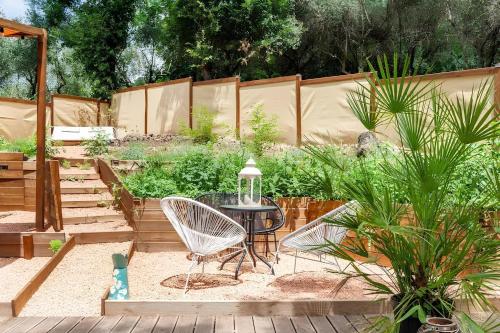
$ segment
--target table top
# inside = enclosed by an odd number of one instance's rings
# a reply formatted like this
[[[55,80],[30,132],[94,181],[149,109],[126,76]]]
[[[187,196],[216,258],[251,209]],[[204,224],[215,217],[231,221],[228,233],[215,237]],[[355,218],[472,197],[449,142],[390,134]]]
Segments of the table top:
[[[238,211],[260,212],[264,212],[277,210],[280,209],[276,206],[263,205],[257,206],[251,206],[231,205],[221,205],[220,208],[229,210]]]

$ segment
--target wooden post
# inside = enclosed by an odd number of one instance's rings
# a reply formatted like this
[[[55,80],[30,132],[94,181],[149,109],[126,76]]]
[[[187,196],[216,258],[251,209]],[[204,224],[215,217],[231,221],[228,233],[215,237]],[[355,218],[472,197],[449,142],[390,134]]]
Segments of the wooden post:
[[[32,259],[34,255],[34,248],[33,235],[24,235],[22,236],[23,250],[23,255],[24,259]]]
[[[145,118],[145,123],[144,134],[147,134],[148,132],[148,89],[147,84],[145,87],[144,85],[145,99],[145,114],[144,112]]]
[[[494,100],[496,107],[496,114],[497,120],[500,115],[500,63],[495,66],[494,85]]]
[[[192,77],[189,77],[190,90],[189,91],[189,113],[188,120],[189,128],[193,129],[193,116],[192,118],[193,112],[193,81]]]
[[[296,144],[297,146],[301,146],[302,140],[302,121],[301,100],[301,75],[297,73],[296,78],[296,132]]]
[[[50,106],[51,111],[50,115],[51,121],[50,126],[51,124],[51,133],[53,132],[54,120],[54,96],[52,95],[50,96],[51,100],[51,108]]]
[[[100,111],[101,102],[99,99],[97,102],[97,107],[96,124],[98,126],[100,126],[100,113],[101,109]]]
[[[53,227],[55,231],[60,231],[64,229],[63,224],[62,210],[61,195],[60,182],[59,165],[59,161],[55,160],[48,161],[50,173],[51,193],[51,200],[49,201],[53,206],[54,220]]]
[[[237,75],[235,84],[236,86],[236,126],[235,131],[236,129],[236,135],[237,139],[240,139],[241,132],[240,131],[241,127],[240,102],[240,77],[238,76]]]
[[[45,181],[45,157],[46,103],[46,77],[47,55],[47,32],[43,30],[42,35],[38,36],[37,51],[38,56],[37,73],[38,80],[37,93],[37,142],[36,165],[36,218],[35,225],[37,231],[44,231],[44,203]]]

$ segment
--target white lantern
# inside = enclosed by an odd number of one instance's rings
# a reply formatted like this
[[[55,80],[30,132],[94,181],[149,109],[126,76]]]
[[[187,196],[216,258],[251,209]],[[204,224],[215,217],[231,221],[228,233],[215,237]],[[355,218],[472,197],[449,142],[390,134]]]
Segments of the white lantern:
[[[262,174],[260,170],[256,168],[256,164],[253,159],[249,159],[246,163],[245,167],[239,172],[238,177],[238,204],[242,206],[260,206],[261,204]]]

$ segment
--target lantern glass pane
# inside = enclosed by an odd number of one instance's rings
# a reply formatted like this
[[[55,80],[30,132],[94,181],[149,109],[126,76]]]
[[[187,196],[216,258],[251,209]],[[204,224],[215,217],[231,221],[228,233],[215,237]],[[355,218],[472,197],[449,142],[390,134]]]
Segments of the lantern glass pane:
[[[247,206],[257,206],[261,204],[261,180],[259,176],[255,178],[240,178],[239,197],[239,204]]]

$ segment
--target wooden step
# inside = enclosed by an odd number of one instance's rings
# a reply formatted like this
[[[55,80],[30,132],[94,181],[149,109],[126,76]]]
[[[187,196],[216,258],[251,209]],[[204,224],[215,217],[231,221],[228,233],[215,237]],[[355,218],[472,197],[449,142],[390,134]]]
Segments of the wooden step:
[[[64,224],[77,224],[96,223],[100,222],[104,223],[124,220],[123,213],[112,208],[100,207],[94,207],[90,208],[63,208],[63,220]]]
[[[66,169],[61,167],[59,171],[60,171],[60,176],[61,180],[73,180],[77,181],[90,180],[95,180],[100,179],[100,175],[98,174],[96,169],[92,166],[87,170],[83,170],[77,167],[71,167]]]
[[[176,231],[140,231],[138,232],[137,233],[137,240],[143,242],[179,242],[181,241]]]
[[[110,191],[108,188],[100,179],[98,180],[85,180],[81,182],[79,181],[71,181],[65,180],[61,181],[61,194],[96,194]]]
[[[113,199],[110,193],[106,192],[105,193],[95,194],[62,194],[61,199],[62,207],[65,208],[72,207],[76,208],[97,207],[109,207],[113,204]]]
[[[148,242],[136,241],[137,251],[146,252],[160,252],[181,251],[185,251],[187,250],[185,246],[182,242]]]

